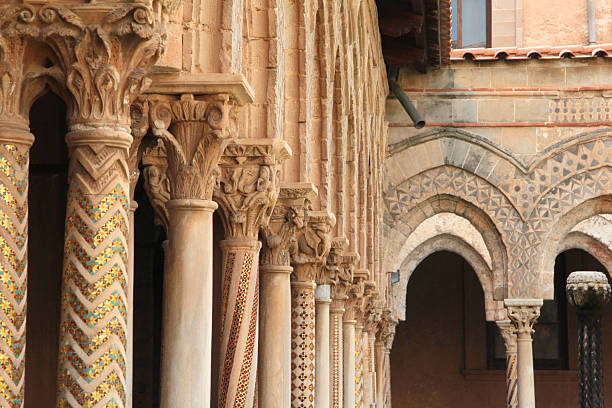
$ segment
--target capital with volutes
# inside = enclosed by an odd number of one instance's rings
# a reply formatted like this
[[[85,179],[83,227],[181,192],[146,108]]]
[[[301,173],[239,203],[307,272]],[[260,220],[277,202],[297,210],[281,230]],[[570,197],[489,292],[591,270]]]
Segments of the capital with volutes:
[[[226,239],[233,240],[257,240],[260,229],[268,225],[280,192],[280,169],[283,162],[291,156],[291,150],[286,142],[276,139],[252,139],[236,139],[226,147],[219,162],[219,172],[213,195],[214,199],[219,205],[221,218],[224,226]]]
[[[543,303],[543,299],[505,299],[504,304],[507,309],[508,315],[514,326],[516,331],[518,340],[526,339],[530,340],[533,332],[533,327],[540,315],[540,309]]]
[[[297,250],[292,256],[292,264],[294,267],[293,277],[295,281],[302,282],[314,282],[325,267],[328,256],[330,252],[332,243],[331,232],[336,220],[334,215],[325,211],[309,211],[306,216],[306,223],[299,236],[297,242]]]
[[[262,227],[263,243],[260,261],[261,265],[267,265],[290,266],[291,260],[291,254],[296,253],[298,249],[297,234],[304,226],[307,212],[313,200],[317,194],[317,188],[311,183],[280,183],[279,195],[271,214],[269,224]]]

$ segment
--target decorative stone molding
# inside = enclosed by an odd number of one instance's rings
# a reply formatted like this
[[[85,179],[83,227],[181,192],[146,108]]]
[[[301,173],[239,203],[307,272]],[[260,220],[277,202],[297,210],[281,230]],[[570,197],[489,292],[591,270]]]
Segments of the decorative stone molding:
[[[542,299],[506,299],[504,302],[508,312],[508,316],[514,325],[517,335],[519,338],[528,336],[530,339],[533,332],[533,327],[540,315],[540,309],[543,303]]]
[[[335,224],[335,218],[333,214],[323,211],[312,211],[307,213],[306,224],[298,240],[297,251],[292,257],[292,262],[294,266],[294,277],[297,281],[304,282],[315,281],[320,274],[321,274],[332,246],[332,240],[330,234],[332,229]]]
[[[280,165],[292,154],[286,142],[275,139],[238,139],[227,146],[219,162],[220,173],[214,190],[214,198],[219,204],[219,210],[226,234],[226,239],[257,239],[260,228],[268,224],[278,197],[280,187],[279,183]]]
[[[311,203],[317,193],[316,187],[311,183],[281,183],[280,188],[279,196],[271,215],[269,224],[261,229],[264,238],[260,261],[262,265],[277,265],[290,266],[291,260],[291,255],[297,251],[297,242],[296,233],[304,227],[306,217],[306,213],[309,209]]]
[[[225,147],[235,131],[235,105],[229,95],[208,95],[195,97],[191,94],[183,94],[178,101],[172,97],[160,95],[149,95],[151,132],[163,141],[167,160],[167,176],[170,182],[170,198],[175,199],[194,199],[211,200],[218,175],[217,164]]]

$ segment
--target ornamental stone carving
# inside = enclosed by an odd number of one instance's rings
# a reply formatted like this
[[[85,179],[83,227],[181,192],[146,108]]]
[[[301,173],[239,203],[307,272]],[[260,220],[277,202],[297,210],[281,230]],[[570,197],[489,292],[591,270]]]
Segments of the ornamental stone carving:
[[[540,308],[542,304],[542,300],[532,299],[506,299],[504,302],[508,312],[508,316],[514,325],[516,330],[517,335],[519,338],[528,336],[530,339],[533,332],[533,327],[540,315]]]
[[[332,299],[335,301],[343,301],[347,299],[349,294],[350,288],[353,281],[354,271],[355,266],[359,263],[360,259],[359,253],[353,252],[342,255],[341,262],[339,266],[331,278]]]
[[[238,139],[227,146],[219,162],[219,170],[218,178],[214,191],[214,198],[220,206],[219,211],[225,229],[226,239],[241,239],[256,240],[261,227],[268,224],[278,197],[280,187],[279,183],[280,165],[292,154],[286,142],[275,139]]]
[[[153,134],[163,141],[167,159],[167,176],[170,182],[170,198],[175,199],[194,199],[211,200],[218,173],[217,163],[225,147],[235,131],[235,105],[229,95],[224,94],[195,97],[191,94],[183,94],[178,101],[172,97],[157,95],[149,97],[150,107],[150,122]]]
[[[145,148],[142,157],[142,162],[145,167],[143,171],[144,181],[144,185],[147,196],[154,210],[155,217],[154,220],[155,224],[162,226],[168,231],[169,215],[166,204],[170,199],[170,182],[167,176],[167,158],[165,146],[160,138],[153,145]]]
[[[297,242],[296,233],[304,227],[306,213],[310,208],[310,204],[316,195],[317,191],[313,184],[309,183],[281,183],[279,197],[271,215],[269,225],[262,227],[263,241],[263,245],[260,259],[262,265],[275,265],[290,266],[291,255],[297,252]]]
[[[297,250],[292,257],[292,261],[295,267],[294,272],[295,279],[302,282],[315,281],[321,269],[325,266],[327,257],[331,249],[331,231],[335,223],[335,215],[324,211],[312,211],[307,214],[306,225],[302,231],[297,243]]]

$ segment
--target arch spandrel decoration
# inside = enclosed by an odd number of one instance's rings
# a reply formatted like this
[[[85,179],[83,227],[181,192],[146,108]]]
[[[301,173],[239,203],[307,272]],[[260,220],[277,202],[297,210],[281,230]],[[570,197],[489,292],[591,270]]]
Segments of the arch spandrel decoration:
[[[612,141],[609,129],[600,130],[576,135],[543,151],[528,162],[481,138],[471,140],[461,133],[461,137],[454,137],[450,131],[424,137],[412,143],[417,146],[435,142],[440,146],[440,157],[435,157],[429,162],[440,163],[453,163],[425,169],[397,184],[388,186],[386,197],[387,219],[393,230],[397,229],[397,223],[413,223],[405,217],[409,210],[436,194],[450,194],[467,201],[484,211],[498,228],[507,249],[508,263],[508,297],[552,297],[552,292],[546,276],[552,272],[544,264],[554,262],[553,250],[542,250],[543,242],[550,242],[550,233],[564,214],[587,200],[612,192]],[[394,155],[410,149],[397,149],[389,158],[389,162],[406,160],[405,152],[394,158]],[[489,171],[478,171],[484,163],[498,163]],[[555,237],[557,245],[564,236]]]

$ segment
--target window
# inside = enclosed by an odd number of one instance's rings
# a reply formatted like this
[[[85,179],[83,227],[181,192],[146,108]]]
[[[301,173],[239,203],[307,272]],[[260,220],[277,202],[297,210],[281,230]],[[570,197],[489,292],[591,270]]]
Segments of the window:
[[[491,47],[491,0],[451,0],[452,14],[452,29],[451,36],[453,48],[466,48]]]

